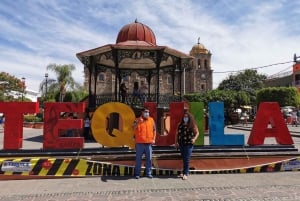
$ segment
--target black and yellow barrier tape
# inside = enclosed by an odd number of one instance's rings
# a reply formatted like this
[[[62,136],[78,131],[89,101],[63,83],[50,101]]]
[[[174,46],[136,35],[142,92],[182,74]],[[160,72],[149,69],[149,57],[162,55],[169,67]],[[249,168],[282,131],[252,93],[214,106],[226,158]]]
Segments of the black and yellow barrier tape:
[[[0,158],[0,176],[3,175],[38,176],[68,177],[76,177],[99,176],[134,176],[134,166],[122,165],[104,162],[94,161],[84,159],[64,158],[21,158],[11,159],[7,158],[3,159]],[[272,172],[293,171],[300,171],[300,157],[290,159],[267,164],[233,169],[190,170],[190,174],[221,174],[244,173]],[[153,168],[151,173],[155,176],[173,176],[181,174],[181,170],[171,169]]]

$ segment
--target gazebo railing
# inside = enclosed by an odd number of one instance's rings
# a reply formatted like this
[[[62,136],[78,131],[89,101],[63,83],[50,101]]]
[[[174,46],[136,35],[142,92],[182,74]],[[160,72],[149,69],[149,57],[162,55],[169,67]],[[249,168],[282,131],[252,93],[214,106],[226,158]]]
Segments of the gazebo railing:
[[[129,105],[142,106],[143,104],[143,102],[157,102],[157,94],[155,93],[152,93],[148,94],[143,95],[145,96],[139,95],[140,96],[135,96],[132,94],[127,94],[127,96],[125,99],[124,103]],[[169,107],[169,103],[172,102],[179,102],[182,100],[180,96],[171,94],[159,94],[159,100],[158,107]],[[120,95],[116,101],[114,94],[98,94],[97,96],[96,94],[96,99],[95,101],[97,106],[110,102],[122,102],[122,98]]]

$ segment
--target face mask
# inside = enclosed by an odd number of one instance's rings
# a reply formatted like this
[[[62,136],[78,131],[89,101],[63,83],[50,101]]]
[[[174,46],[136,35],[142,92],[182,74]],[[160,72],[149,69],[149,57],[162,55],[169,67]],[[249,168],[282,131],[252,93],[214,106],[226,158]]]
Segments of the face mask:
[[[183,119],[184,123],[188,123],[189,119],[188,117],[184,117]]]
[[[143,112],[143,117],[146,118],[150,117],[149,116],[149,112],[145,112],[144,114]]]

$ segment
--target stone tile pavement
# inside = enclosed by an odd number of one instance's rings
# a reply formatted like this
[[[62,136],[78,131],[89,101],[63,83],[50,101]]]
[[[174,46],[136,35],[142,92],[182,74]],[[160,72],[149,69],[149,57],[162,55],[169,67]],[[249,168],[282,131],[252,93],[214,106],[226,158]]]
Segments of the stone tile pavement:
[[[137,180],[133,178],[104,177],[90,178],[49,179],[33,180],[22,180],[0,181],[0,200],[7,201],[93,201],[98,200],[109,201],[118,200],[123,201],[130,200],[161,201],[243,201],[296,201],[300,200],[300,172],[278,172],[275,173],[227,174],[217,175],[219,174],[205,175],[190,175],[188,179],[184,181],[176,177],[157,177],[152,179],[144,178]]]

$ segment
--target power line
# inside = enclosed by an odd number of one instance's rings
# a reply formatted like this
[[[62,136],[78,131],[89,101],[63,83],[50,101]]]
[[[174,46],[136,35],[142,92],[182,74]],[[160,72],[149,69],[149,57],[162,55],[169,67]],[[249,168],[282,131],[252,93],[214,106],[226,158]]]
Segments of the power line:
[[[289,72],[287,73],[292,72],[291,68],[292,70],[292,66],[288,66],[288,67],[270,76],[270,77],[274,76],[278,76],[276,75],[281,74],[285,72],[285,73]]]
[[[285,64],[290,63],[295,61],[288,61],[286,62],[282,62],[268,65],[256,67],[250,68],[246,68],[242,70],[225,71],[215,72],[212,73],[234,73],[244,71],[249,69],[253,70],[258,69],[265,68],[277,65]]]

